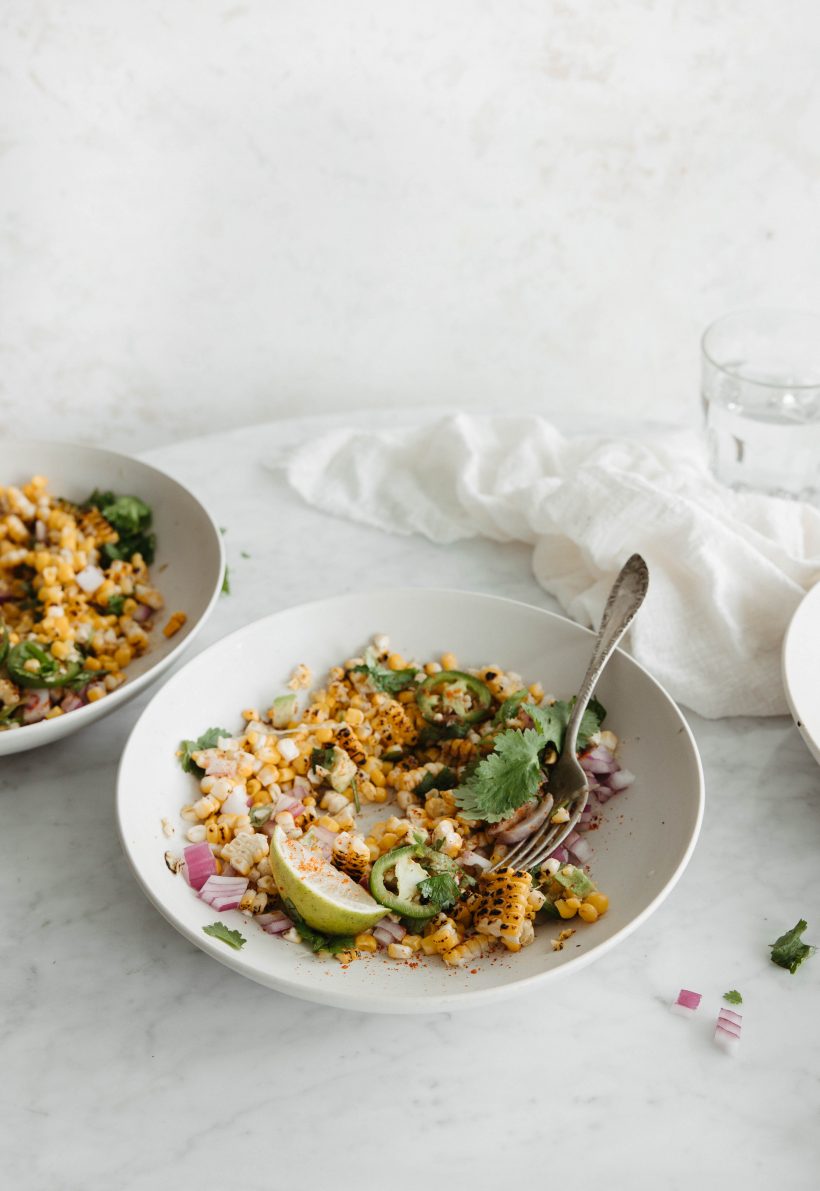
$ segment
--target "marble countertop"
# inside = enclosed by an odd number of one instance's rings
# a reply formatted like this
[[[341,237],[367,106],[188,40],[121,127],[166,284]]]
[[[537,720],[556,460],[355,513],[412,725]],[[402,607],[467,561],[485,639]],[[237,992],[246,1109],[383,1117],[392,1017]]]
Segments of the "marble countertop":
[[[113,797],[117,759],[147,694],[75,737],[1,762],[0,797],[6,857],[0,880],[5,914],[0,971],[3,1166],[8,1184],[30,1191],[140,1191],[205,1186],[360,1188],[385,1183],[397,1191],[455,1180],[479,1188],[542,1182],[617,1188],[762,1188],[776,1181],[794,1191],[816,1187],[820,957],[792,976],[768,963],[767,944],[803,915],[820,943],[820,893],[814,877],[820,845],[819,770],[787,719],[706,721],[688,714],[705,765],[708,799],[701,841],[682,880],[653,918],[611,953],[548,990],[485,1010],[410,1018],[375,1017],[302,1003],[254,985],[206,957],[175,932],[145,900],[123,859],[116,834]],[[149,458],[204,495],[225,535],[233,582],[193,650],[199,650],[249,620],[294,603],[370,585],[366,560],[379,556],[379,584],[407,584],[434,573],[438,585],[486,591],[554,607],[532,578],[527,548],[475,540],[444,548],[334,520],[303,506],[260,461],[273,446],[288,446],[287,427],[272,425],[155,450]],[[743,1049],[732,1059],[714,1047],[710,1036],[722,993],[732,987],[744,992]],[[683,985],[705,994],[698,1018],[684,1022],[668,1006]],[[333,555],[331,574],[314,561]]]

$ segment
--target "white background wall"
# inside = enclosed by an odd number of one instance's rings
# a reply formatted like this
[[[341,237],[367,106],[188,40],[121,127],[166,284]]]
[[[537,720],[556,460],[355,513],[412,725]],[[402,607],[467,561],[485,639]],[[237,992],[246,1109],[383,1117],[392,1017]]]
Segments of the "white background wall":
[[[820,8],[815,0],[541,0],[131,0],[3,0],[0,4],[2,281],[0,293],[0,431],[75,436],[132,448],[298,410],[447,402],[473,408],[530,408],[587,422],[607,413],[682,422],[697,418],[698,335],[704,324],[728,308],[765,303],[820,307]]]

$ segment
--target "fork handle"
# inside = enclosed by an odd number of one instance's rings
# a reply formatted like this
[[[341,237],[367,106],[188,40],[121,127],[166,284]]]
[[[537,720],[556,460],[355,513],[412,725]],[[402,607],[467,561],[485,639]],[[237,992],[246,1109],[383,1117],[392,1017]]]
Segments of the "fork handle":
[[[607,600],[590,662],[577,696],[567,727],[562,751],[571,756],[575,756],[578,731],[580,723],[601,673],[618,643],[626,631],[642,603],[648,588],[649,574],[646,562],[639,554],[633,554],[624,565],[614,583]]]

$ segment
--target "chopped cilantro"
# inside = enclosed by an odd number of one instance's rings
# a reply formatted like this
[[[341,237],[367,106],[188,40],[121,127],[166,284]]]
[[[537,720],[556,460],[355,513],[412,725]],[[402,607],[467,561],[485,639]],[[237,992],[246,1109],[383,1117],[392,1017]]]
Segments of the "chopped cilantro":
[[[226,563],[221,589],[221,594],[231,595],[230,576],[230,572],[229,567]]]
[[[395,694],[405,689],[415,681],[418,671],[414,668],[407,668],[393,671],[375,662],[371,664],[361,664],[353,667],[353,672],[365,674],[373,687],[380,691],[390,694]]]
[[[420,895],[429,903],[433,903],[441,910],[453,905],[459,898],[461,891],[454,875],[450,872],[439,872],[431,875],[419,883],[418,888]]]
[[[773,963],[789,970],[794,975],[801,963],[815,952],[816,947],[803,943],[800,937],[807,928],[806,920],[801,919],[793,928],[782,935],[771,945],[771,959]]]
[[[437,773],[428,772],[425,776],[413,790],[414,795],[421,797],[433,790],[442,791],[454,789],[458,784],[458,778],[453,770],[445,766]]]
[[[197,740],[184,740],[180,742],[180,753],[179,758],[181,766],[185,772],[201,775],[205,772],[194,762],[192,754],[198,751],[216,747],[219,739],[223,737],[229,737],[230,733],[222,728],[214,727],[207,730]]]
[[[426,724],[419,734],[417,743],[419,748],[427,748],[445,740],[460,738],[465,738],[472,729],[472,725],[466,722],[454,721],[452,723],[439,725],[435,724]]]
[[[335,935],[327,935],[316,931],[307,924],[298,913],[292,903],[283,899],[283,904],[286,912],[303,941],[309,944],[314,952],[326,951],[333,955],[341,951],[356,949],[355,936]]]
[[[118,594],[110,597],[105,607],[106,613],[117,616],[122,616],[125,599],[125,595]]]
[[[241,950],[247,940],[239,931],[228,928],[224,923],[217,921],[210,925],[203,927],[203,931],[210,936],[220,940],[236,950]]]
[[[274,809],[274,805],[271,803],[268,804],[252,806],[248,812],[251,826],[255,829],[261,826],[270,819]]]
[[[731,990],[723,994],[723,1000],[731,1004],[739,1005],[743,1003],[743,998],[739,991],[735,990]]]
[[[250,559],[252,556],[247,552],[243,550],[241,551],[240,552],[240,556],[244,559]]]
[[[532,729],[521,731],[512,729],[501,733],[496,737],[494,751],[480,762],[464,783],[456,789],[455,798],[466,818],[488,822],[498,822],[508,817],[517,809],[535,796],[543,778],[540,757],[545,741],[541,733]]]
[[[335,750],[335,746],[331,746],[324,748],[314,748],[311,754],[311,766],[315,769],[319,768],[330,771],[334,764]]]
[[[107,561],[119,560],[130,561],[134,554],[139,553],[148,565],[154,561],[156,546],[156,535],[148,532],[152,523],[152,512],[149,506],[137,497],[128,495],[117,496],[111,491],[94,490],[84,503],[83,508],[96,508],[116,531],[118,535],[118,542],[104,544],[101,553]]]
[[[494,723],[498,724],[502,724],[515,717],[519,710],[522,703],[527,699],[529,692],[525,689],[521,689],[506,699],[500,706],[494,717]]]

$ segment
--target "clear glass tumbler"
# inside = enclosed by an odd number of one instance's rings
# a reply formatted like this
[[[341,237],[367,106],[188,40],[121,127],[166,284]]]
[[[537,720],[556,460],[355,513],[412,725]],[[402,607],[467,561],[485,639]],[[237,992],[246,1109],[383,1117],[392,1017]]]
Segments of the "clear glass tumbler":
[[[799,498],[820,503],[820,315],[772,309],[730,313],[709,326],[702,338],[702,398],[708,441],[710,466],[719,480],[735,489],[762,491],[785,497]]]

